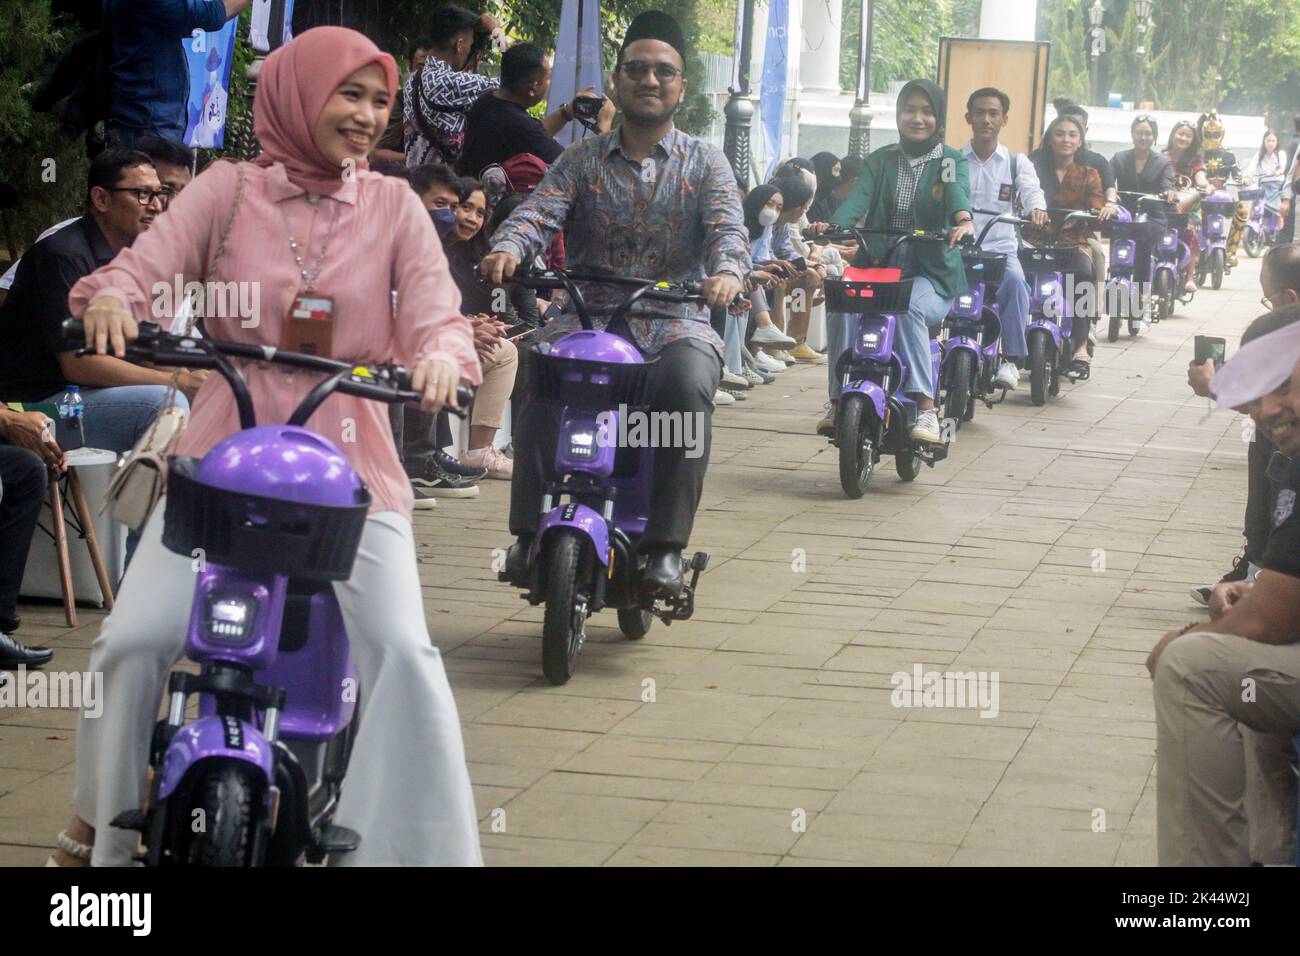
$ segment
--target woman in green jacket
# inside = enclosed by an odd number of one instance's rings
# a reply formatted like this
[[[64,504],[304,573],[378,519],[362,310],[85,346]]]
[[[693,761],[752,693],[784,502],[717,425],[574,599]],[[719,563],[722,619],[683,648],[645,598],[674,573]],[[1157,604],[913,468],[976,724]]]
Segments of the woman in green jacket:
[[[908,81],[899,94],[896,113],[900,142],[875,151],[866,158],[856,187],[835,212],[832,221],[835,226],[850,227],[865,219],[865,228],[947,232],[947,245],[930,242],[905,242],[899,245],[892,261],[914,280],[908,312],[899,324],[899,350],[908,370],[902,390],[917,402],[918,418],[911,432],[912,440],[939,443],[942,439],[934,401],[936,388],[930,362],[929,331],[942,323],[954,296],[968,288],[961,257],[955,245],[960,238],[973,233],[968,166],[963,152],[943,144],[946,98],[941,88],[926,79]],[[868,243],[871,256],[883,255],[887,237],[872,236]],[[837,401],[840,383],[831,372],[831,401]]]

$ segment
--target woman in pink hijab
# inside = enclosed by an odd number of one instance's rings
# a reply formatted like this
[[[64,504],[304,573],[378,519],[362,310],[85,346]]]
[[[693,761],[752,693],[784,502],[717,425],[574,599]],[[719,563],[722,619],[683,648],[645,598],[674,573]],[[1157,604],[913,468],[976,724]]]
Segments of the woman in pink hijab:
[[[119,354],[152,312],[155,290],[190,280],[238,284],[239,294],[206,311],[204,326],[211,337],[274,346],[286,345],[285,317],[299,291],[333,299],[332,357],[364,364],[396,361],[410,366],[427,411],[454,403],[456,385],[481,381],[470,325],[459,313],[460,299],[430,218],[407,183],[368,171],[366,157],[388,122],[397,76],[393,60],[361,34],[336,26],[307,31],[265,60],[255,100],[255,130],[264,150],[255,164],[217,162],[194,181],[146,233],[105,267],[78,282],[70,294],[70,314],[84,318],[88,345]],[[481,865],[476,819],[457,712],[440,657],[426,628],[410,520],[412,500],[383,405],[336,393],[307,423],[342,449],[370,489],[374,500],[351,578],[335,585],[366,703],[335,822],[362,835],[359,849],[338,861],[355,865]],[[74,821],[59,837],[58,863],[99,865],[128,865],[137,834],[110,826],[116,814],[141,806],[150,738],[166,673],[181,655],[193,588],[191,562],[161,545],[164,508],[157,508],[147,523],[113,610],[92,647],[91,670],[105,674],[103,715],[78,723]],[[197,393],[177,454],[199,456],[240,427],[232,393],[222,378],[211,376]],[[319,376],[252,364],[245,369],[259,422],[284,422]],[[224,254],[215,255],[228,225]]]

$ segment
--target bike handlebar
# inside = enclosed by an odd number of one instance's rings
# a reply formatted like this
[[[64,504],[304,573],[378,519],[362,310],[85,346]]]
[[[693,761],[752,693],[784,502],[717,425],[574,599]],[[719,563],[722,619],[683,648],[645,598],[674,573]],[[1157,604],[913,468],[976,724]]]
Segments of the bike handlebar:
[[[566,290],[584,329],[593,329],[592,315],[576,282],[627,287],[633,289],[609,315],[611,323],[625,316],[632,306],[643,299],[679,304],[703,304],[708,301],[702,292],[702,284],[697,282],[683,282],[675,283],[662,280],[564,269],[554,269],[541,272],[517,272],[504,281],[540,291]],[[711,320],[716,328],[725,321],[725,309],[711,309]],[[656,316],[645,316],[652,319]]]
[[[362,398],[391,403],[418,402],[424,395],[410,389],[411,373],[405,367],[395,364],[367,366],[271,347],[170,334],[152,322],[140,325],[138,337],[128,345],[126,358],[162,366],[217,369],[233,390],[242,429],[257,427],[251,395],[243,374],[227,357],[233,357],[289,366],[326,375],[301,402],[287,424],[303,425],[324,401],[336,391]],[[85,340],[85,328],[82,320],[70,318],[61,323],[64,336],[69,343],[82,344]],[[446,406],[447,411],[462,418],[466,415],[465,407],[473,400],[473,389],[459,385],[456,394],[459,407]],[[92,349],[81,348],[76,351],[77,356],[96,354]]]

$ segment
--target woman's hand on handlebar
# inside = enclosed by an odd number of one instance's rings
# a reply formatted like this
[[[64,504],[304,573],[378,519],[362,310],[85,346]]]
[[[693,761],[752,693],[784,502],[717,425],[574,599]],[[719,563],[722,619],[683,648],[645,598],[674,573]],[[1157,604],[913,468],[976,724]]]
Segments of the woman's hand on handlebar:
[[[826,222],[819,222],[817,223],[810,223],[808,227],[803,231],[803,235],[807,237],[815,237],[819,236],[831,228],[830,224]]]
[[[974,228],[973,219],[968,218],[960,221],[950,229],[947,235],[947,244],[949,248],[954,247],[962,238],[974,236]]]
[[[480,263],[479,271],[483,278],[495,286],[501,286],[505,280],[513,276],[520,263],[516,257],[506,252],[493,252],[483,258]]]
[[[710,309],[727,308],[741,292],[744,285],[739,277],[729,272],[722,272],[705,279],[701,284],[701,291]]]
[[[1113,218],[1117,213],[1117,205],[1111,202],[1107,202],[1097,213],[1098,222],[1105,222]]]
[[[138,337],[138,326],[128,308],[118,298],[100,295],[91,300],[81,318],[85,329],[85,345],[100,355],[110,354],[107,348],[111,345],[111,353],[119,357],[125,357],[127,345]]]
[[[456,390],[460,377],[458,368],[449,360],[444,358],[431,358],[421,360],[412,371],[411,382],[411,390],[424,393],[420,406],[426,412],[436,413],[446,406],[457,409]]]

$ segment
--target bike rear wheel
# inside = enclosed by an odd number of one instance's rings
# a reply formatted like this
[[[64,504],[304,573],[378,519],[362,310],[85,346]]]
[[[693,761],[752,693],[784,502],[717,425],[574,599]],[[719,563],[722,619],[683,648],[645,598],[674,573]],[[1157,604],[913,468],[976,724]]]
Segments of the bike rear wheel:
[[[1109,343],[1114,343],[1118,340],[1122,321],[1121,317],[1116,316],[1109,317],[1108,333],[1107,338]]]
[[[1226,268],[1226,255],[1225,250],[1217,248],[1212,251],[1211,260],[1211,281],[1213,289],[1218,290],[1221,288]]]
[[[620,630],[628,639],[638,640],[644,637],[649,631],[653,623],[654,616],[651,611],[638,608],[618,609],[617,617]]]
[[[1264,239],[1260,232],[1254,228],[1248,227],[1243,238],[1243,245],[1246,252],[1251,258],[1257,258],[1262,252],[1266,244]]]
[[[1152,295],[1154,316],[1157,321],[1172,315],[1173,289],[1173,282],[1171,273],[1165,269],[1161,269],[1156,273],[1151,294]]]

